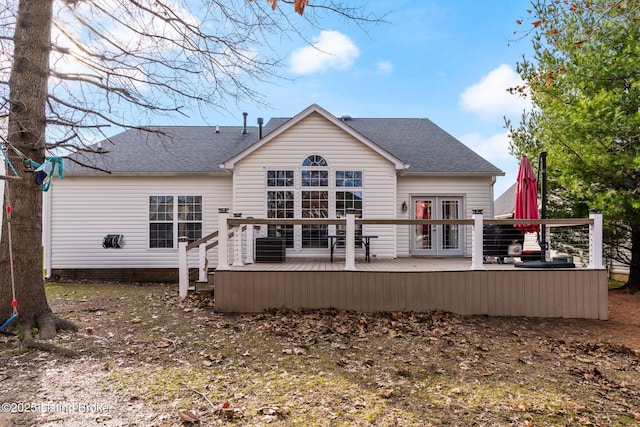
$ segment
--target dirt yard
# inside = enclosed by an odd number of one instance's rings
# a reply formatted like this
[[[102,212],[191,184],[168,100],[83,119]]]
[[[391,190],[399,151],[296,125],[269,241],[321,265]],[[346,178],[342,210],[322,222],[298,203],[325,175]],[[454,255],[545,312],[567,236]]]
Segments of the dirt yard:
[[[176,288],[162,285],[84,284],[50,284],[47,289],[53,310],[80,326],[79,333],[60,335],[55,344],[77,350],[81,355],[74,358],[22,348],[16,337],[0,337],[0,426],[265,426],[600,426],[640,426],[640,296],[610,291],[610,321],[515,318],[465,317],[439,312],[416,314],[389,313],[373,315],[329,310],[296,312],[276,311],[254,315],[222,315],[212,311],[211,300],[197,295],[179,303]]]

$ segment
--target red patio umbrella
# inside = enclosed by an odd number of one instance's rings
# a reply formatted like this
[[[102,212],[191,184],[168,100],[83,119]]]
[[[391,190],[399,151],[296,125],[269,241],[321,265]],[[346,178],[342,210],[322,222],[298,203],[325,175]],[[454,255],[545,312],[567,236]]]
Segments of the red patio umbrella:
[[[521,160],[517,177],[517,181],[515,197],[514,219],[539,219],[538,206],[537,177],[527,156],[523,156]],[[515,224],[514,226],[520,229],[524,232],[540,232],[540,224]]]

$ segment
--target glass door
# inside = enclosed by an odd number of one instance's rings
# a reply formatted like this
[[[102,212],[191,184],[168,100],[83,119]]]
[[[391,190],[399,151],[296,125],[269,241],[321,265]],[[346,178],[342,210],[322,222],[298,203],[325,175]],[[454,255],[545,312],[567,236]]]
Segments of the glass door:
[[[414,226],[413,227],[413,252],[418,255],[435,255],[433,233],[435,230],[435,226],[428,224],[419,224]],[[433,219],[433,213],[434,199],[419,198],[413,200],[413,213],[414,219]]]
[[[411,250],[411,255],[440,256],[459,256],[463,254],[462,242],[463,228],[460,224],[446,224],[442,225],[428,224],[417,224],[412,227],[411,238],[412,245]],[[458,197],[413,197],[412,202],[412,219],[460,219],[462,210],[462,198]]]
[[[463,226],[460,224],[445,224],[438,226],[439,244],[438,255],[460,256],[463,255],[462,244],[462,232]],[[440,213],[440,219],[456,220],[461,218],[462,202],[462,198],[438,198]]]

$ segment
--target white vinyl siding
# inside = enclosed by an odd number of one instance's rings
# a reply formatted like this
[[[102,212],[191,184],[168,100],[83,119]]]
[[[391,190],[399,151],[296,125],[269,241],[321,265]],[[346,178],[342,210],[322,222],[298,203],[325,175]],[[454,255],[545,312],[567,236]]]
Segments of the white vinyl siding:
[[[264,218],[267,214],[265,202],[266,187],[265,178],[267,170],[295,170],[296,178],[296,189],[298,200],[303,189],[300,184],[300,179],[303,159],[315,154],[324,157],[328,164],[330,187],[330,206],[335,207],[335,171],[362,171],[363,213],[363,218],[394,218],[396,213],[394,204],[396,188],[396,172],[393,164],[318,114],[314,113],[304,119],[270,142],[236,164],[234,170],[234,212],[240,212],[245,216]],[[380,237],[371,241],[371,255],[383,258],[395,258],[395,230],[393,226],[377,225],[367,225],[364,230],[365,234],[376,235]],[[304,255],[327,255],[327,249],[311,249],[303,251]],[[290,249],[286,255],[295,255],[295,251]],[[295,216],[300,217],[299,206]]]
[[[492,177],[409,177],[398,178],[398,192],[395,207],[398,218],[410,218],[411,212],[411,196],[442,196],[462,197],[462,219],[470,219],[474,209],[483,209],[485,218],[491,218],[492,198]],[[410,226],[399,226],[397,233],[398,238],[397,247],[398,257],[409,257],[410,243]],[[471,256],[471,227],[465,227],[466,231],[463,237],[464,256]],[[401,206],[404,201],[409,207],[408,212],[402,212]]]
[[[209,234],[218,228],[218,208],[231,206],[231,177],[76,177],[71,176],[55,181],[51,188],[52,194],[52,269],[110,268],[178,268],[178,248],[162,249],[149,249],[149,196],[161,194],[186,194],[202,196],[203,218],[202,222],[203,234]],[[108,234],[123,234],[123,249],[106,249],[102,247],[103,237]],[[213,266],[217,262],[216,251],[209,251],[209,261]],[[197,250],[189,261],[192,266],[196,266]]]
[[[335,216],[337,191],[362,191],[362,216],[366,219],[410,218],[411,208],[405,214],[401,208],[403,201],[410,205],[412,196],[460,197],[462,204],[462,218],[471,218],[472,209],[483,209],[486,218],[492,216],[492,176],[458,177],[429,177],[398,174],[393,163],[319,114],[312,113],[236,163],[231,175],[223,177],[199,176],[173,176],[169,177],[69,176],[52,184],[51,269],[122,268],[178,268],[178,248],[149,249],[149,229],[148,204],[150,195],[202,195],[202,235],[218,230],[218,208],[230,208],[230,214],[240,214],[244,217],[264,218],[268,216],[267,191],[293,191],[295,200],[294,217],[301,218],[301,192],[315,188],[301,186],[302,161],[309,156],[316,155],[326,158],[329,183],[328,187],[330,216]],[[410,257],[410,226],[376,225],[366,224],[363,234],[379,236],[371,241],[371,256],[378,258]],[[267,173],[271,171],[293,170],[295,186],[291,187],[267,187]],[[337,187],[336,171],[361,171],[361,187]],[[328,256],[328,248],[296,248],[287,248],[287,256]],[[106,234],[120,234],[124,236],[122,249],[104,249],[101,242]],[[470,227],[466,227],[463,243],[465,256],[470,256]],[[210,250],[208,256],[209,266],[217,266],[217,250]],[[197,251],[191,251],[188,265],[197,266]],[[256,237],[266,236],[266,227],[262,227]],[[296,227],[296,233],[301,233],[301,227]]]

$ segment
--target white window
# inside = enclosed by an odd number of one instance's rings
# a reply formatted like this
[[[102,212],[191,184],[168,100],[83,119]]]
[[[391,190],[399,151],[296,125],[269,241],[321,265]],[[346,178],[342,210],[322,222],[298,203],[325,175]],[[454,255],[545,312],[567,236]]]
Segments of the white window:
[[[271,219],[280,218],[289,219],[294,218],[294,193],[293,189],[294,185],[294,170],[267,170],[267,218]],[[290,224],[284,224],[282,225],[268,225],[267,229],[269,237],[283,237],[286,241],[286,247],[292,248],[294,243],[294,226]]]
[[[342,218],[346,217],[347,213],[353,213],[356,218],[362,218],[363,214],[363,204],[362,179],[362,171],[349,170],[351,171],[336,171],[336,189],[335,193],[336,207],[336,218]],[[337,226],[337,233],[344,233],[343,226]],[[356,233],[362,233],[362,225],[358,225],[356,229]]]
[[[301,210],[302,218],[329,218],[329,177],[328,162],[321,156],[317,155],[313,155],[306,158],[302,163],[303,168],[301,171],[301,185],[304,189],[301,193]],[[324,248],[328,247],[328,225],[302,225],[302,248]]]
[[[193,242],[199,239],[202,235],[202,196],[188,195],[181,196],[167,195],[157,195],[153,196],[149,196],[149,248],[176,248],[178,237],[186,236],[189,242]]]

